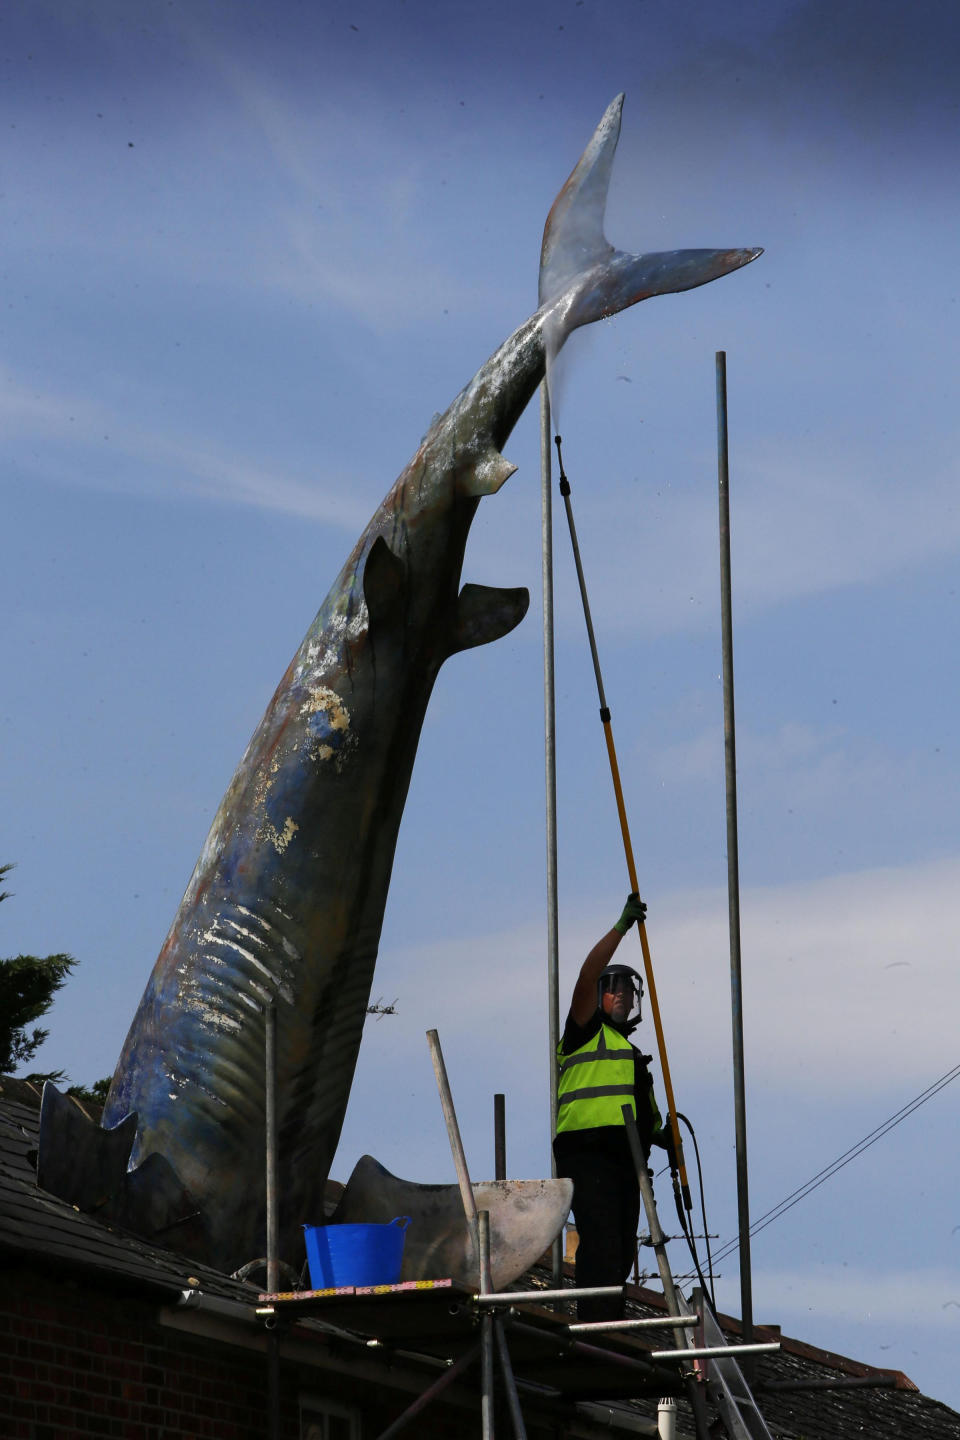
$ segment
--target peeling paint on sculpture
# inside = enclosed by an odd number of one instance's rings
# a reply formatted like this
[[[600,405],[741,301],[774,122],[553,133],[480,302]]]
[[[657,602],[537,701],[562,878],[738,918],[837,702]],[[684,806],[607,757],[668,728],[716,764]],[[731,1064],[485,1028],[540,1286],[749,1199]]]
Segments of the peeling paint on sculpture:
[[[480,498],[495,493],[515,469],[499,452],[544,375],[546,349],[556,350],[570,331],[652,295],[695,287],[750,262],[759,250],[688,251],[633,257],[614,252],[601,233],[607,182],[618,135],[622,97],[617,97],[555,204],[545,231],[540,309],[501,346],[431,428],[354,548],[284,676],[226,794],[156,965],[116,1069],[103,1123],[110,1127],[134,1110],[138,1117],[132,1166],[159,1152],[203,1211],[210,1262],[230,1271],[264,1250],[264,1005],[277,1001],[280,1255],[291,1263],[302,1254],[299,1224],[318,1219],[326,1174],[337,1146],[363,1028],[398,832],[425,710],[439,668],[451,654],[504,636],[524,617],[528,592],[459,584],[466,540]]]

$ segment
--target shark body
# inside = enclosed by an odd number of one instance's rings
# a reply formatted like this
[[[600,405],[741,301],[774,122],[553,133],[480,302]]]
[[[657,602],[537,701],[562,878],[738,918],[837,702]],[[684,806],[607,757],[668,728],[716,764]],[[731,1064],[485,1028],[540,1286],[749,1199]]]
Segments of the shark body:
[[[129,1168],[162,1156],[204,1218],[203,1259],[230,1271],[264,1251],[264,1006],[276,1005],[281,1258],[294,1264],[302,1253],[301,1223],[320,1217],[323,1188],[339,1138],[369,998],[396,842],[424,715],[439,668],[452,653],[503,637],[524,617],[528,592],[460,584],[467,534],[481,497],[495,493],[514,470],[501,448],[544,376],[546,360],[572,330],[656,294],[692,288],[749,263],[760,250],[697,250],[633,256],[612,250],[602,233],[603,203],[619,132],[621,96],[609,108],[552,210],[543,241],[540,306],[497,350],[434,423],[353,548],[275,692],[226,793],[145,991],[114,1074],[102,1126],[136,1125]]]

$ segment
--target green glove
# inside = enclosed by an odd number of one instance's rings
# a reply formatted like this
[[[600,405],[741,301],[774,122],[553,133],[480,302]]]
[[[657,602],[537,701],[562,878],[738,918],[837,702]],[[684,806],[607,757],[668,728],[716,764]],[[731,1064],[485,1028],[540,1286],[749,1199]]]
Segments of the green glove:
[[[667,1119],[660,1130],[656,1132],[652,1139],[652,1143],[665,1150],[671,1169],[675,1171],[678,1167],[678,1162],[672,1128]]]
[[[636,892],[632,892],[628,897],[620,918],[615,922],[614,927],[621,935],[625,935],[635,921],[644,922],[647,914],[647,907]]]

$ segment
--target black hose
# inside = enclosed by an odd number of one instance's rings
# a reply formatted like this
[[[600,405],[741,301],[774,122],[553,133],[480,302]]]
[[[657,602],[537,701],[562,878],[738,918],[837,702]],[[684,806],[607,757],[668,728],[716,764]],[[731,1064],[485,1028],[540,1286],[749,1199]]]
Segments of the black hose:
[[[692,1235],[688,1239],[698,1276],[705,1293],[709,1295],[712,1309],[716,1312],[716,1303],[714,1289],[713,1263],[710,1244],[710,1237],[705,1208],[705,1191],[700,1153],[694,1129],[688,1117],[677,1111],[677,1120],[683,1122],[690,1134],[694,1147],[697,1169],[703,1229],[707,1255],[707,1267],[709,1278],[709,1288],[705,1282],[701,1272]]]

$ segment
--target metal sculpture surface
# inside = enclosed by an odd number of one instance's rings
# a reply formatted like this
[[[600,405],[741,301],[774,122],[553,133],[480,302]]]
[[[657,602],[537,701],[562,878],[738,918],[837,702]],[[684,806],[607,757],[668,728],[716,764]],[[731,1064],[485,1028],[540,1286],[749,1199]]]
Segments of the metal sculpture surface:
[[[331,1218],[331,1223],[389,1223],[397,1215],[411,1217],[406,1231],[400,1280],[405,1281],[447,1277],[476,1289],[480,1284],[479,1263],[458,1185],[426,1185],[397,1178],[368,1154],[357,1162]],[[476,1210],[486,1210],[489,1216],[491,1283],[493,1290],[505,1289],[542,1257],[562,1229],[572,1204],[573,1184],[569,1179],[498,1180],[473,1183]]]
[[[602,234],[603,211],[623,103],[615,99],[551,211],[543,237],[540,308],[509,337],[435,422],[351,552],[258,726],[222,803],[146,989],[117,1066],[102,1123],[108,1127],[137,1112],[132,1171],[156,1153],[168,1162],[174,1223],[190,1212],[178,1180],[203,1218],[205,1259],[229,1271],[264,1250],[264,1005],[277,1003],[280,1254],[288,1262],[302,1254],[299,1225],[317,1211],[349,1095],[371,985],[398,831],[425,710],[440,667],[450,654],[503,637],[524,617],[527,591],[459,584],[466,540],[480,498],[495,493],[514,470],[500,450],[543,377],[546,361],[572,330],[652,296],[702,285],[753,260],[759,249],[695,250],[633,256],[614,251]],[[49,1187],[57,1190],[55,1145],[50,1135],[44,1148]],[[164,1243],[178,1245],[178,1231],[168,1227]]]

